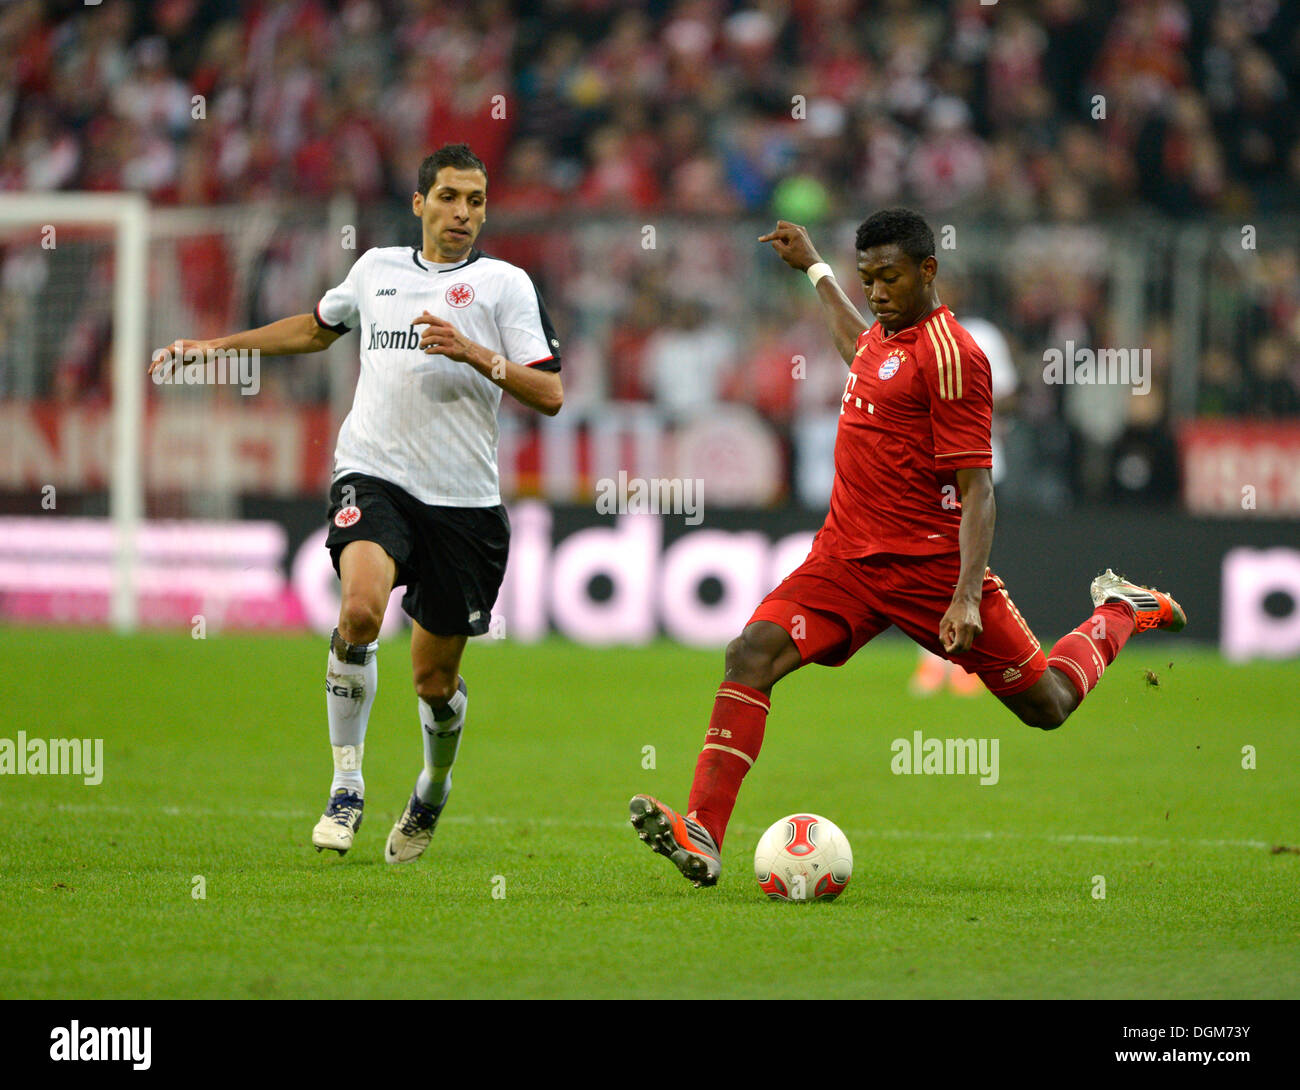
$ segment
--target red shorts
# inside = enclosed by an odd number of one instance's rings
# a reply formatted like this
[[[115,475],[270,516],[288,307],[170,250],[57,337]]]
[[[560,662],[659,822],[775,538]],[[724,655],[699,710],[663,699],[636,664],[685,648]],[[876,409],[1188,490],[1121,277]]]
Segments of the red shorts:
[[[776,622],[792,636],[804,662],[839,667],[874,637],[894,624],[924,648],[978,675],[993,694],[1010,695],[1030,688],[1048,668],[1039,643],[1010,599],[1001,580],[986,568],[980,610],[982,632],[968,652],[956,655],[945,652],[939,640],[940,621],[950,605],[959,574],[959,557],[955,554],[932,556],[877,556],[859,559],[841,559],[813,554],[764,599],[749,620]]]

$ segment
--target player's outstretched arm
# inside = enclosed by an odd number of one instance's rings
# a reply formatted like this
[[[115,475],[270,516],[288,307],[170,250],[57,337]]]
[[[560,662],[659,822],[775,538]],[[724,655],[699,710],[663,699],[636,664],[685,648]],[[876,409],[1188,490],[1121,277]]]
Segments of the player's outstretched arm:
[[[980,608],[984,578],[992,543],[995,520],[995,505],[991,471],[986,468],[965,468],[956,470],[956,480],[962,506],[959,534],[960,565],[959,578],[951,603],[940,623],[940,640],[947,651],[957,653],[968,651],[982,631]]]
[[[315,352],[328,348],[341,334],[320,325],[313,314],[307,313],[286,318],[259,328],[208,340],[179,339],[171,344],[152,353],[149,374],[171,362],[174,354],[182,356],[192,352],[256,350],[265,355],[288,355]]]
[[[426,326],[420,338],[420,348],[428,354],[440,354],[471,366],[523,404],[549,416],[557,415],[563,404],[562,380],[558,372],[543,371],[508,360],[460,334],[452,324],[425,311],[412,324]]]
[[[869,325],[840,287],[832,274],[819,278],[816,288],[836,349],[847,364],[851,365],[856,351],[857,339]],[[774,250],[791,267],[803,272],[822,261],[804,227],[785,221],[778,221],[776,228],[771,232],[759,238],[759,242],[771,242]]]

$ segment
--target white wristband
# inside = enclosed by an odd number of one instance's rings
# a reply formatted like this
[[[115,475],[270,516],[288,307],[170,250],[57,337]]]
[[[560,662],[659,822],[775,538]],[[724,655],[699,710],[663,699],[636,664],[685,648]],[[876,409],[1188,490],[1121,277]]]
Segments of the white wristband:
[[[829,276],[834,277],[833,269],[826,262],[819,262],[810,266],[807,270],[807,275],[815,288],[822,277]]]

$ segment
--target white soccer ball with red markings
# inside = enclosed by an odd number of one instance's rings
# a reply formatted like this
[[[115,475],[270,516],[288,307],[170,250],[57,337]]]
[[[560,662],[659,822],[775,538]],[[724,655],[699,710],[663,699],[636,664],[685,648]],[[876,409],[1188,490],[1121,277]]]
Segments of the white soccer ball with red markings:
[[[833,822],[816,814],[801,813],[788,816],[773,824],[761,837],[755,852],[755,875],[761,889],[770,899],[792,901],[833,900],[845,889],[851,877],[853,862],[851,847],[846,836]]]

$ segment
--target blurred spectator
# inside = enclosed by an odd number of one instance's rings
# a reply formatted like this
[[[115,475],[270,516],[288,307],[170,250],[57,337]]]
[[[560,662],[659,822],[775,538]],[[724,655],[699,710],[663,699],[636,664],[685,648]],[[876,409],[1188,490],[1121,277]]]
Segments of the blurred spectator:
[[[1242,379],[1241,369],[1237,359],[1231,352],[1219,347],[1212,347],[1207,349],[1202,358],[1197,413],[1206,416],[1230,416],[1244,413],[1247,406],[1247,398]]]
[[[1168,426],[1168,411],[1172,342],[1171,330],[1166,322],[1160,321],[1148,330],[1143,338],[1142,350],[1148,354],[1149,373],[1144,376],[1149,388],[1142,394],[1140,382],[1123,391],[1127,398],[1121,411],[1125,418],[1125,427],[1114,447],[1111,488],[1108,497],[1151,504],[1169,502],[1176,495],[1179,483],[1177,450]]]
[[[793,419],[797,408],[799,383],[807,380],[807,358],[800,349],[805,347],[793,333],[790,322],[785,316],[774,312],[762,314],[747,332],[747,343],[741,353],[741,364],[726,378],[725,393],[728,398],[752,405],[769,420],[789,424]]]
[[[653,383],[646,361],[647,344],[665,319],[658,286],[651,280],[633,288],[627,304],[614,321],[607,340],[611,398],[621,401],[650,400],[653,396]]]
[[[1271,334],[1263,337],[1255,345],[1251,361],[1251,373],[1248,385],[1248,413],[1262,417],[1296,416],[1300,413],[1300,389],[1295,380],[1293,363],[1295,355],[1281,335]]]
[[[705,412],[719,400],[725,382],[736,357],[736,337],[731,325],[720,321],[701,303],[693,300],[675,300],[665,308],[664,321],[646,342],[644,350],[645,366],[658,406],[672,418],[683,419]]]
[[[605,126],[593,133],[588,146],[590,164],[579,188],[578,199],[585,207],[599,210],[628,212],[649,210],[659,203],[660,183],[648,165],[629,155],[627,138],[623,131],[612,126]]]
[[[1219,148],[1214,138],[1203,100],[1192,91],[1181,91],[1150,117],[1138,139],[1137,161],[1141,194],[1162,211],[1175,216],[1196,214],[1214,207],[1225,188],[1226,177]]]
[[[111,99],[114,112],[137,125],[177,139],[184,134],[190,120],[191,102],[187,87],[167,69],[167,45],[161,38],[151,37],[137,42],[133,49],[134,71],[111,92]]]
[[[525,212],[542,215],[560,210],[566,202],[565,194],[556,181],[556,169],[544,140],[531,137],[517,142],[511,149],[503,173],[489,178],[490,188],[491,211]]]
[[[908,178],[912,190],[926,207],[943,211],[983,188],[987,172],[984,145],[969,129],[970,115],[968,107],[958,99],[940,98],[931,103],[926,113],[926,132],[918,144],[910,160]]]
[[[1236,66],[1233,101],[1220,118],[1220,134],[1233,175],[1246,185],[1254,186],[1280,181],[1285,169],[1287,153],[1297,134],[1295,111],[1287,106],[1287,88],[1276,66],[1263,50],[1248,48],[1243,51]]]

